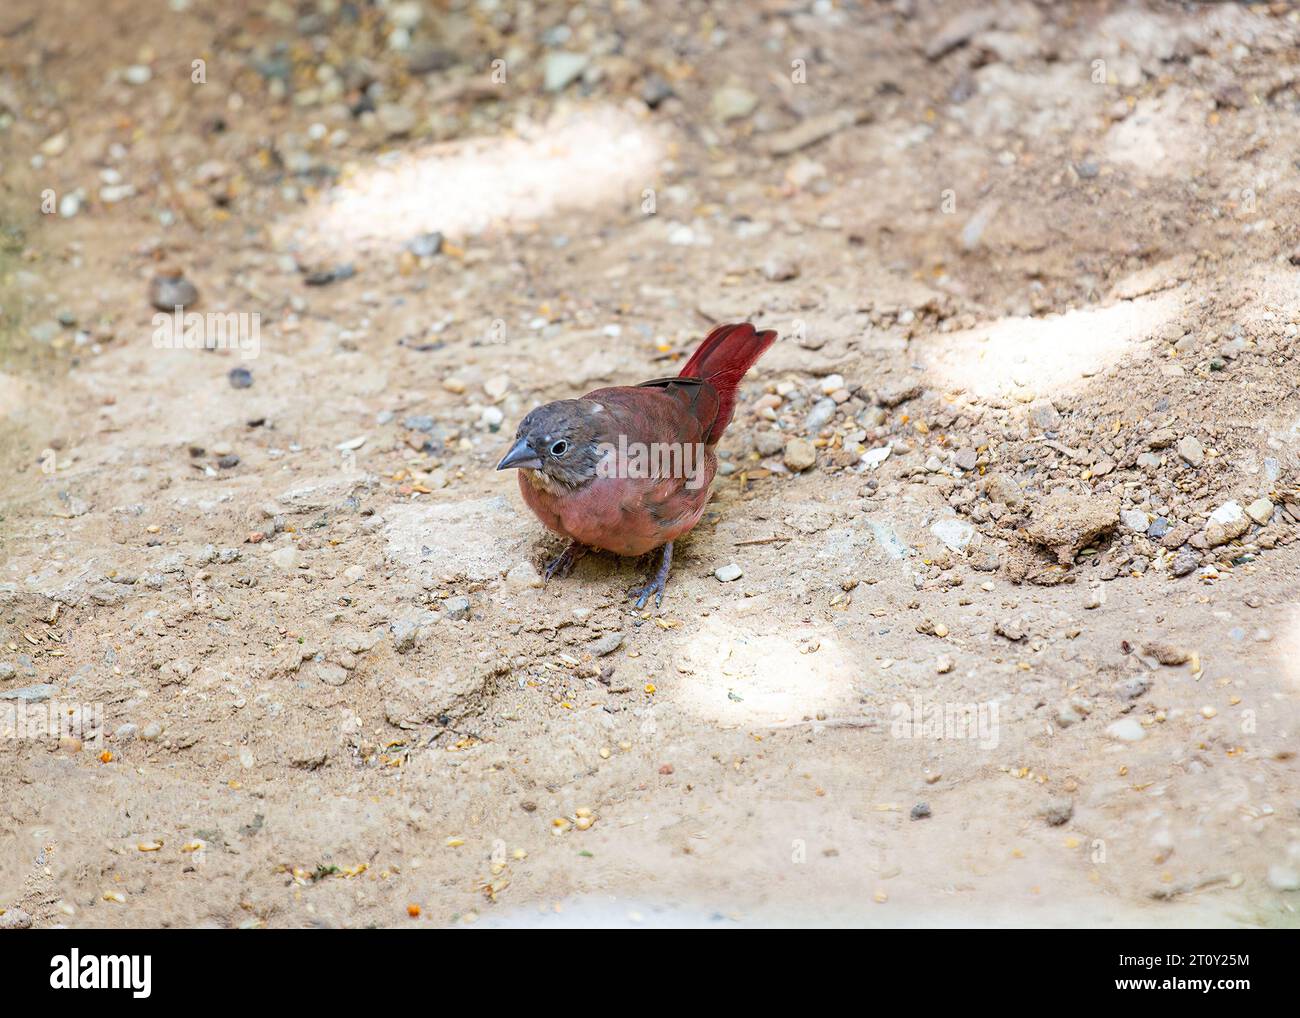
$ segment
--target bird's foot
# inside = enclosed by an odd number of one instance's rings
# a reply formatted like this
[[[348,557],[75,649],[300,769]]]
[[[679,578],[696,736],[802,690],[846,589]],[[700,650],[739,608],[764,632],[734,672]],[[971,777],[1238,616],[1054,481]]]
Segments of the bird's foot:
[[[566,549],[546,565],[543,572],[544,580],[548,581],[557,576],[562,579],[568,576],[574,565],[587,551],[586,547],[575,541],[570,543]]]
[[[672,541],[663,546],[661,563],[655,574],[644,587],[633,589],[629,595],[636,598],[635,606],[638,610],[644,609],[651,595],[655,595],[655,608],[661,607],[666,583],[670,570],[672,558]]]

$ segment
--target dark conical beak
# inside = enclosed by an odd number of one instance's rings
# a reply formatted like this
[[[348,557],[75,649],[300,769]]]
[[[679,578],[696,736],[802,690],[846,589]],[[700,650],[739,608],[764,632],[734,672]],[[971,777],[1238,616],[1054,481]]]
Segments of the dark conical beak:
[[[496,470],[502,470],[512,468],[540,469],[543,463],[524,437],[516,442],[505,456],[498,464]]]

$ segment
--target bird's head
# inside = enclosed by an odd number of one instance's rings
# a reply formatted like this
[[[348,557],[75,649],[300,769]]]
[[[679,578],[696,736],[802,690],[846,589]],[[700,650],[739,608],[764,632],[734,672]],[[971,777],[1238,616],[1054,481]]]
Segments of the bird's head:
[[[517,468],[524,471],[529,480],[541,487],[578,488],[588,483],[595,477],[604,453],[602,447],[605,408],[595,401],[580,399],[553,402],[534,409],[524,418],[516,432],[514,444],[497,466],[498,470]]]

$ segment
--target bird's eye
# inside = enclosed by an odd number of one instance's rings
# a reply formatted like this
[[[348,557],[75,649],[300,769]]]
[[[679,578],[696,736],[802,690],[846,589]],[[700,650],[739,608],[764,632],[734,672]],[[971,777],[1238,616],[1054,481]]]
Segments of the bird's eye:
[[[569,443],[565,440],[561,439],[553,443],[550,448],[550,452],[553,456],[562,457],[568,451]]]

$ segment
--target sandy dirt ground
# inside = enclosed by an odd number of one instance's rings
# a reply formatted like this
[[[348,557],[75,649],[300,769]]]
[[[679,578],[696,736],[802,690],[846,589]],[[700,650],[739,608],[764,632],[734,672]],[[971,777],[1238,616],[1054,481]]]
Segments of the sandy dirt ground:
[[[1300,401],[1296,352],[1300,321],[1300,13],[1289,5],[771,0],[747,4],[129,0],[6,0],[0,32],[0,726],[0,926],[987,925],[1295,926],[1300,893],[1300,595]],[[648,564],[589,556],[569,578],[542,586],[536,569],[559,550],[494,466],[521,416],[538,403],[668,373],[714,323],[747,318],[782,335],[745,383],[705,521],[679,547],[663,608],[638,613],[626,598]],[[216,350],[169,346],[153,306],[180,299]]]

